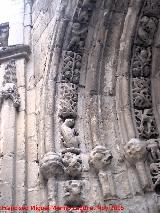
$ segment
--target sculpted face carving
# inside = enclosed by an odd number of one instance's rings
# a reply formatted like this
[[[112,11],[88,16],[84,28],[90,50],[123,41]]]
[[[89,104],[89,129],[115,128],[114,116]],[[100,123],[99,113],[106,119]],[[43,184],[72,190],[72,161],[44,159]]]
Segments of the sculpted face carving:
[[[70,148],[73,147],[78,148],[79,146],[79,141],[77,135],[78,137],[78,132],[73,128],[75,124],[75,123],[74,119],[66,119],[64,123],[61,126],[61,131],[63,144],[66,148]]]
[[[83,186],[81,181],[73,180],[66,182],[65,185],[65,192],[64,196],[65,200],[65,205],[70,206],[81,206],[83,204],[82,191]]]
[[[93,150],[90,155],[89,162],[92,166],[98,170],[104,169],[106,166],[110,164],[113,157],[110,150],[107,150],[105,147],[101,146],[96,146]]]
[[[40,170],[45,179],[47,179],[47,181],[50,177],[51,178],[55,176],[59,176],[63,174],[64,172],[64,167],[63,165],[61,156],[56,153],[50,152],[46,154],[45,154],[43,158],[41,159],[40,164]]]
[[[66,152],[64,155],[63,153],[62,160],[65,167],[65,173],[69,176],[74,178],[79,177],[80,177],[82,169],[82,159],[81,161],[80,156],[70,152]]]
[[[138,139],[134,138],[132,139],[128,142],[124,148],[125,152],[125,155],[127,159],[128,160],[132,163],[134,164],[138,161],[145,158],[146,154],[146,146],[144,142],[145,141],[141,141]]]

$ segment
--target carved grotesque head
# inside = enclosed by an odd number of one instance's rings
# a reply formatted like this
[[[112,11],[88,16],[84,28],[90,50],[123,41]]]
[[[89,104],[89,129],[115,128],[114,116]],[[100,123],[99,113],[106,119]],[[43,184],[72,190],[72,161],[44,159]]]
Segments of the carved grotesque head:
[[[65,205],[72,206],[81,206],[83,202],[82,195],[82,190],[83,186],[81,181],[76,180],[72,180],[65,183],[65,192],[64,196],[65,200]]]
[[[99,170],[100,169],[102,169],[106,167],[107,165],[111,163],[111,160],[113,157],[110,150],[108,150],[104,147],[102,146],[96,146],[92,151],[90,155],[89,162],[93,167]]]
[[[45,179],[48,179],[54,176],[61,175],[62,175],[64,171],[63,167],[64,168],[62,161],[62,160],[61,156],[56,153],[50,152],[46,154],[45,154],[43,158],[41,159],[40,164],[40,170]]]
[[[80,155],[73,154],[75,153],[68,152],[64,154],[62,158],[63,163],[65,167],[65,170],[66,174],[72,177],[76,177],[80,176],[82,169],[82,161],[79,156]]]
[[[130,140],[124,148],[125,152],[125,157],[126,155],[127,160],[132,161],[130,162],[134,163],[138,160],[140,160],[146,156],[146,146],[145,142],[140,140],[136,138],[134,138]]]

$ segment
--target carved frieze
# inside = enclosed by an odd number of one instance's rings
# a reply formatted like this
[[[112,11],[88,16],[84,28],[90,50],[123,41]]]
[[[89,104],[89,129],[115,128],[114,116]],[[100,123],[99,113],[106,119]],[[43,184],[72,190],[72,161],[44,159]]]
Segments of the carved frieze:
[[[135,121],[137,132],[139,137],[146,140],[153,138],[157,138],[159,134],[157,128],[154,116],[153,111],[151,92],[151,82],[152,56],[152,49],[154,42],[155,35],[157,31],[158,25],[158,15],[157,11],[160,11],[159,3],[157,3],[157,0],[146,0],[144,3],[141,15],[138,23],[137,32],[135,37],[135,41],[133,46],[133,50],[131,68],[131,83],[132,103]]]
[[[157,138],[159,134],[157,128],[156,122],[154,116],[153,111],[152,109],[136,110],[135,108],[135,117],[137,128],[139,135],[140,138],[144,139]]]
[[[133,57],[132,70],[132,74],[133,78],[148,77],[150,76],[151,72],[151,63],[152,51],[151,47],[148,47],[136,46],[134,52]]]
[[[78,84],[79,82],[80,75],[81,63],[82,57],[80,53],[76,53],[71,51],[65,51],[63,61],[64,61],[62,69],[62,77],[61,82],[67,83],[69,82],[74,84]]]
[[[75,84],[69,83],[62,83],[61,85],[60,98],[60,102],[59,117],[61,117],[63,119],[72,118],[76,118],[77,116],[77,110],[78,94],[78,88]]]
[[[135,78],[133,79],[132,90],[133,96],[134,108],[137,109],[148,109],[152,107],[151,89],[151,84],[150,79],[142,78]]]
[[[137,31],[136,44],[139,46],[151,46],[153,43],[155,34],[157,30],[158,23],[158,19],[156,17],[152,16],[144,16],[146,15],[142,16],[139,22],[139,26]]]
[[[148,153],[148,158],[150,165],[150,171],[152,179],[154,186],[154,188],[157,194],[160,194],[160,143],[159,139],[153,139],[148,141],[147,149]]]

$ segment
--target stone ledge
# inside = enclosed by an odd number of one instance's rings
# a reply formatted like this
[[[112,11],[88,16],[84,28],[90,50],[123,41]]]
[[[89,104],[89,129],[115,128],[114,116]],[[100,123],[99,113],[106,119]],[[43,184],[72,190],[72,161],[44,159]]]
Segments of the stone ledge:
[[[29,60],[29,56],[31,52],[30,47],[27,45],[21,44],[17,44],[19,45],[14,45],[3,47],[0,48],[0,63],[2,63],[9,60],[13,59],[24,58],[28,61]]]

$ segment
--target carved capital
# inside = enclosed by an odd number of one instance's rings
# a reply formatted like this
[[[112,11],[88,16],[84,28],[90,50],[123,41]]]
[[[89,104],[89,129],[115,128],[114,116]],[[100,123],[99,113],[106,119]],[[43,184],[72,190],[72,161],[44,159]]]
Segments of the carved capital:
[[[82,161],[80,157],[81,156],[74,153],[68,152],[67,152],[63,154],[62,157],[62,161],[64,165],[65,169],[65,173],[69,176],[75,178],[80,176],[82,171]]]
[[[106,166],[108,166],[110,164],[113,157],[110,150],[107,149],[103,146],[99,146],[101,145],[97,146],[92,150],[92,152],[90,154],[89,160],[89,164],[93,166],[94,168],[98,170],[102,170],[106,168]]]
[[[18,92],[17,86],[13,83],[6,83],[1,89],[0,94],[0,98],[2,102],[5,99],[11,99],[13,102],[14,107],[17,108],[20,106],[20,96]]]
[[[61,156],[59,154],[52,152],[47,152],[49,153],[45,154],[43,158],[41,159],[40,164],[40,170],[44,178],[48,180],[48,179],[53,177],[54,176],[56,177],[62,175],[64,172],[64,167],[63,165]]]
[[[127,159],[130,163],[134,164],[139,161],[144,161],[145,158],[147,153],[146,150],[146,144],[144,143],[145,142],[138,139],[134,138],[132,139],[126,144],[124,148],[126,160]]]

